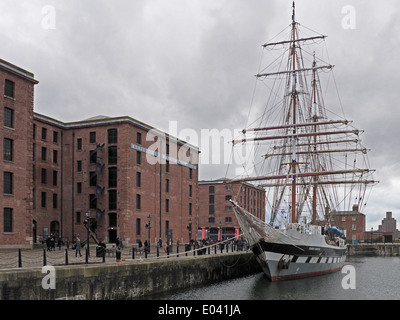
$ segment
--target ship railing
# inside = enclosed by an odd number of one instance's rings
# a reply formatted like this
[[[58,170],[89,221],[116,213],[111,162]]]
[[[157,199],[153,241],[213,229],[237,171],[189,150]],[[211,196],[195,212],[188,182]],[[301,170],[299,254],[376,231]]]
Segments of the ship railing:
[[[320,226],[305,224],[293,223],[289,223],[287,224],[286,225],[286,229],[292,230],[296,230],[301,233],[310,235],[313,234],[321,234],[321,228]]]

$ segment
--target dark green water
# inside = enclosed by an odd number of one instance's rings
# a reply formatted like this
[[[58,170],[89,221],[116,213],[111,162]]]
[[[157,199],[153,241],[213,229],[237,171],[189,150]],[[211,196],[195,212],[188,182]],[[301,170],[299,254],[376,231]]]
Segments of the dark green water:
[[[332,274],[303,279],[271,283],[262,273],[208,286],[199,287],[177,292],[152,297],[152,299],[167,300],[340,300],[400,300],[400,257],[348,257],[343,270]],[[355,285],[355,289],[351,288],[344,288]]]

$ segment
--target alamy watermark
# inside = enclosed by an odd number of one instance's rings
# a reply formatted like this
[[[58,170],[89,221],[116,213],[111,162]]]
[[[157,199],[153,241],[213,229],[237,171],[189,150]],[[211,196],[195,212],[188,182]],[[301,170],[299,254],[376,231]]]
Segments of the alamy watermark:
[[[46,274],[43,278],[41,284],[43,289],[45,290],[52,289],[56,289],[56,274],[55,269],[53,266],[47,265],[45,266],[43,266],[42,269],[41,273]]]
[[[353,30],[356,29],[356,10],[354,6],[350,5],[345,5],[347,6],[343,6],[342,9],[341,13],[344,15],[342,19],[342,28],[345,29],[349,29]]]
[[[343,278],[341,284],[343,289],[347,290],[350,289],[356,289],[356,271],[354,266],[350,265],[344,265],[341,272],[344,274],[346,274]]]
[[[52,30],[56,29],[56,10],[54,6],[50,5],[45,5],[44,7],[43,5],[41,12],[43,16],[41,21],[41,25],[43,29],[48,30]]]
[[[200,129],[200,131],[190,128],[185,128],[178,131],[178,121],[169,121],[169,126],[168,135],[155,129],[150,130],[146,135],[146,140],[152,144],[146,149],[141,150],[146,152],[146,159],[149,164],[156,164],[160,163],[164,164],[168,161],[174,161],[178,163],[191,164],[195,165],[199,164],[215,164],[234,165],[235,175],[249,174],[253,173],[254,167],[254,160],[255,150],[253,141],[249,139],[243,144],[241,144],[233,150],[233,140],[238,137],[239,129]],[[199,156],[193,153],[194,149],[193,146],[198,147],[200,152]],[[175,136],[178,140],[174,139]]]

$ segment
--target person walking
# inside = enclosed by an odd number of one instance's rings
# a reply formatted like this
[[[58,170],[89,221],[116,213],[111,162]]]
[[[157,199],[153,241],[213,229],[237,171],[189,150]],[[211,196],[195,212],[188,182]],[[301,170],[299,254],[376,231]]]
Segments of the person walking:
[[[78,235],[76,238],[76,251],[75,255],[76,257],[79,252],[80,257],[82,256],[81,253],[80,248],[81,250],[81,241],[79,237]]]

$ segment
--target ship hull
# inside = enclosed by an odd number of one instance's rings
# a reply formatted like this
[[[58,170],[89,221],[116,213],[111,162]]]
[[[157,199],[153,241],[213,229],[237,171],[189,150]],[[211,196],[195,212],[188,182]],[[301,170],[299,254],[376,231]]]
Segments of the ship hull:
[[[272,281],[286,280],[316,276],[335,272],[341,269],[345,262],[347,249],[343,248],[308,246],[296,246],[278,243],[267,242],[262,240],[253,246],[253,251],[266,276]]]

